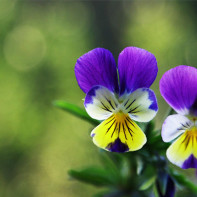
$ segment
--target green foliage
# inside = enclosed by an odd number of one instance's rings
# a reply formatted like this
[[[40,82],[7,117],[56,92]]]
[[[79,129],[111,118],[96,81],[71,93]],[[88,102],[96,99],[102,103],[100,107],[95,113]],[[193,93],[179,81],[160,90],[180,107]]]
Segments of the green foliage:
[[[194,192],[192,193],[197,194],[197,185],[194,183],[188,180],[188,178],[187,178],[183,175],[176,171],[172,169],[171,168],[169,172],[176,182],[176,183],[182,187],[184,187],[188,189],[188,190]]]
[[[102,191],[104,192],[100,192],[92,196],[93,197],[103,197],[107,195],[108,195],[109,192],[107,191]]]
[[[158,174],[157,178],[158,176],[157,181],[159,186],[162,194],[163,196],[165,194],[167,185],[168,178],[168,174],[163,170],[159,170]]]
[[[72,170],[71,169],[68,173],[71,177],[80,181],[84,182],[97,186],[112,186],[115,182],[116,181],[111,173],[107,169],[103,169],[98,167],[90,167],[80,171]]]
[[[155,182],[156,178],[156,176],[153,176],[143,182],[139,189],[140,190],[142,191],[145,190],[149,189]]]
[[[174,179],[177,184],[185,187],[192,191],[192,192],[197,193],[197,187],[191,182],[187,180],[184,176],[177,173],[167,165],[167,161],[165,155],[166,150],[169,145],[168,143],[163,143],[160,133],[160,130],[155,130],[155,121],[151,121],[145,124],[140,124],[141,128],[145,131],[147,138],[147,142],[143,149],[136,152],[131,152],[123,154],[114,153],[110,153],[99,149],[99,153],[103,166],[104,167],[98,167],[92,166],[79,171],[74,170],[70,170],[68,173],[72,178],[77,180],[83,182],[100,187],[107,187],[109,191],[100,192],[92,197],[121,197],[140,196],[149,197],[154,192],[155,197],[167,197],[168,193],[168,181],[170,180],[174,186]],[[66,111],[76,116],[89,122],[94,125],[98,125],[100,122],[89,117],[85,110],[82,109],[75,105],[68,103],[64,101],[56,101],[52,104],[57,107]],[[173,109],[169,109],[166,115],[167,116],[173,113]]]
[[[164,152],[167,146],[161,146],[161,137],[155,131],[155,125],[153,121],[152,121],[144,125],[144,129],[149,140],[145,147],[137,152],[131,152],[123,154],[114,153],[110,153],[99,149],[99,153],[103,166],[104,167],[90,167],[80,171],[71,170],[68,172],[71,177],[77,180],[90,184],[101,187],[102,186],[108,187],[109,191],[102,192],[94,195],[100,197],[109,196],[116,197],[136,196],[150,196],[152,189],[158,197],[162,197],[165,195],[167,188],[168,172],[167,163],[165,157],[160,156],[160,152]],[[64,101],[63,105],[58,103],[57,107],[68,110],[67,104],[66,106]],[[72,105],[68,105],[70,110],[72,114],[73,112]],[[74,110],[74,114],[80,117],[82,116],[77,114]]]
[[[100,122],[97,120],[91,118],[84,109],[82,109],[79,107],[73,104],[69,103],[65,101],[54,101],[53,104],[55,106],[72,114],[73,114],[73,115],[85,120],[90,123],[94,125],[98,125]]]
[[[196,51],[197,46],[196,37],[196,31],[197,27],[195,22],[196,8],[194,1],[186,1],[182,3],[167,1],[154,2],[144,1],[119,1],[123,6],[113,1],[102,1],[98,2],[90,1],[52,1],[48,0],[38,1],[2,0],[0,8],[0,25],[1,29],[0,44],[0,81],[1,87],[0,102],[0,123],[1,127],[0,138],[0,196],[7,197],[40,197],[47,196],[90,197],[93,189],[80,184],[74,184],[65,179],[65,170],[75,163],[91,163],[95,148],[87,151],[86,139],[83,135],[89,136],[86,130],[89,124],[76,124],[70,116],[65,116],[57,110],[51,110],[51,101],[55,99],[60,95],[74,103],[81,95],[73,71],[76,60],[85,52],[98,46],[103,47],[115,52],[116,60],[121,49],[125,48],[125,43],[130,43],[134,46],[142,47],[154,53],[158,61],[159,72],[156,81],[151,88],[155,91],[160,105],[160,109],[155,121],[160,124],[163,122],[163,115],[166,110],[167,105],[159,95],[158,84],[162,74],[171,67],[181,64],[196,65],[197,60]],[[151,134],[148,143],[142,150],[128,154],[104,154],[110,160],[107,165],[107,159],[103,159],[103,167],[115,172],[117,177],[124,175],[124,180],[121,184],[130,183],[129,177],[135,181],[144,174],[147,165],[156,165],[157,161],[156,152],[164,155],[168,144],[162,142],[159,130],[154,132],[156,137]],[[107,197],[124,194],[110,189],[105,192]],[[189,191],[194,191],[188,187],[188,194],[183,196],[193,197]],[[91,120],[83,119],[94,125],[99,124]],[[80,127],[80,131],[72,132],[75,126]],[[136,166],[138,166],[138,174],[134,172]],[[146,123],[139,126],[144,130]],[[99,156],[105,156],[99,151]],[[142,161],[137,164],[137,158]],[[183,189],[187,187],[182,184]],[[149,143],[152,138],[153,143]]]

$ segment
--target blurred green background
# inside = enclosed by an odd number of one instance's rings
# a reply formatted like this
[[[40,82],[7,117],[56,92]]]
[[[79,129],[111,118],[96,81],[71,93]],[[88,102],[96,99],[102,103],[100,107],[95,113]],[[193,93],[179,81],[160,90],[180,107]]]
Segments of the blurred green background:
[[[92,126],[52,106],[52,101],[59,99],[65,100],[83,107],[84,94],[77,85],[74,73],[74,68],[77,58],[93,48],[102,47],[111,50],[117,61],[118,53],[127,46],[135,46],[143,48],[155,54],[159,68],[157,79],[152,87],[157,96],[160,110],[156,119],[158,129],[161,125],[167,106],[159,92],[159,81],[163,73],[170,68],[183,64],[194,66],[197,64],[197,3],[190,1],[81,1],[69,1],[25,0],[21,1],[13,0],[0,0],[0,123],[1,127],[0,136],[0,196],[7,197],[41,197],[45,196],[52,197],[89,197],[98,189],[81,183],[69,180],[67,170],[71,168],[80,169],[88,165],[99,164],[97,149],[89,136]]]

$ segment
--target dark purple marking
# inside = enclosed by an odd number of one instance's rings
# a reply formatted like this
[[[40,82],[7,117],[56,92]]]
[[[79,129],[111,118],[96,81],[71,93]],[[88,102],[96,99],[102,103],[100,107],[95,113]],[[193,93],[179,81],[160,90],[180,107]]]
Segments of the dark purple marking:
[[[101,86],[94,86],[94,87],[90,89],[90,90],[87,94],[85,98],[85,100],[84,104],[86,108],[86,105],[91,103],[92,105],[93,101],[93,97],[97,96],[96,95],[96,91],[101,88],[104,88]]]
[[[197,168],[197,158],[195,158],[193,154],[183,163],[182,168],[184,169],[193,168]]]
[[[150,106],[149,105],[149,109],[156,111],[158,110],[157,100],[155,95],[153,91],[151,90],[148,91],[149,96],[149,100],[153,101],[152,102]]]
[[[190,114],[192,114],[192,115],[197,117],[197,94],[194,102],[193,105],[192,105],[190,110]]]
[[[118,137],[114,142],[109,144],[106,148],[108,150],[112,152],[117,152],[121,153],[125,152],[129,150],[129,148],[126,144],[122,143],[120,139]]]
[[[94,137],[95,135],[95,133],[93,133],[92,132],[91,137]]]

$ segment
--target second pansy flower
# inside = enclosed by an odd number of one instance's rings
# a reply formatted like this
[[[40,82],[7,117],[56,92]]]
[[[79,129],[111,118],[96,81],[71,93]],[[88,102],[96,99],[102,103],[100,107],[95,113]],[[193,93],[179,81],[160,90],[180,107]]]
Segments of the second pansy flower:
[[[167,117],[163,124],[161,133],[163,141],[167,142],[174,141],[167,151],[167,156],[170,161],[176,165],[184,169],[193,168],[197,168],[197,70],[196,68],[184,65],[180,65],[167,71],[162,77],[160,81],[160,88],[161,94],[169,105],[179,114],[174,114]]]
[[[134,151],[140,149],[146,142],[146,136],[136,123],[133,120],[140,122],[147,122],[153,119],[158,110],[156,98],[154,92],[149,89],[156,77],[158,70],[155,56],[146,50],[135,47],[126,47],[120,54],[118,60],[118,69],[114,59],[110,51],[102,48],[97,48],[85,54],[78,59],[75,68],[75,72],[78,83],[80,87],[86,94],[84,105],[87,112],[92,118],[99,120],[105,120],[93,130],[91,134],[93,141],[98,147],[114,152],[121,152]]]

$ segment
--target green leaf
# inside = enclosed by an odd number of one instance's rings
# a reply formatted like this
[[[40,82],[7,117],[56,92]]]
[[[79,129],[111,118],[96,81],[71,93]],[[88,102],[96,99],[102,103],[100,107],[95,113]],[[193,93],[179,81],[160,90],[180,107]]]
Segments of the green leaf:
[[[103,197],[107,195],[109,193],[107,192],[103,191],[105,192],[100,192],[96,194],[95,194],[91,197]]]
[[[151,165],[147,165],[145,169],[143,171],[139,177],[140,178],[139,181],[140,185],[139,186],[139,190],[142,190],[140,191],[148,189],[149,187],[153,185],[156,179],[156,171],[155,167]]]
[[[197,192],[197,186],[186,178],[184,175],[178,174],[180,173],[173,171],[175,170],[170,170],[170,173],[171,175],[178,184],[184,187],[189,189],[191,191],[196,194]]]
[[[84,109],[82,109],[79,107],[73,104],[69,103],[65,101],[54,101],[53,104],[55,106],[72,114],[80,118],[85,120],[94,125],[97,125],[101,123],[97,120],[91,118]]]
[[[100,154],[100,158],[105,168],[106,169],[110,172],[113,177],[114,181],[116,180],[117,183],[121,181],[120,178],[121,180],[120,168],[118,167],[118,163],[120,163],[120,158],[115,156],[117,156],[117,154],[116,153],[112,153],[101,149],[99,151]]]
[[[103,169],[96,167],[90,167],[88,168],[80,171],[72,170],[68,171],[68,174],[73,178],[79,181],[85,182],[96,186],[110,186],[114,185],[114,181],[112,176],[111,175],[108,171],[108,170]]]
[[[127,182],[131,175],[131,166],[129,161],[128,158],[124,157],[123,156],[121,163],[120,171],[123,183],[125,186],[127,183]]]
[[[153,187],[154,197],[160,197],[160,196],[157,189],[156,182]]]
[[[168,175],[163,169],[159,170],[158,175],[158,176],[157,180],[162,194],[164,195],[166,191],[166,188],[168,179]]]
[[[166,151],[166,150],[170,145],[170,143],[164,143],[160,134],[160,130],[156,131],[154,131],[154,135],[155,134],[154,136],[152,132],[152,137],[148,139],[147,144],[148,145],[153,148],[159,152]]]
[[[156,176],[153,176],[147,180],[140,186],[139,190],[142,191],[146,190],[151,187],[154,183],[156,179]]]
[[[121,197],[119,196],[123,197],[127,197],[122,195],[124,194],[120,191],[116,189],[114,190],[115,189],[107,191],[100,192],[92,196],[93,197]]]
[[[155,122],[153,120],[151,121],[146,124],[145,132],[147,136],[148,135],[149,138],[154,130],[155,126]]]
[[[142,157],[138,157],[136,158],[137,166],[137,175],[140,175],[142,172],[144,168],[144,164],[142,159],[140,158]]]

